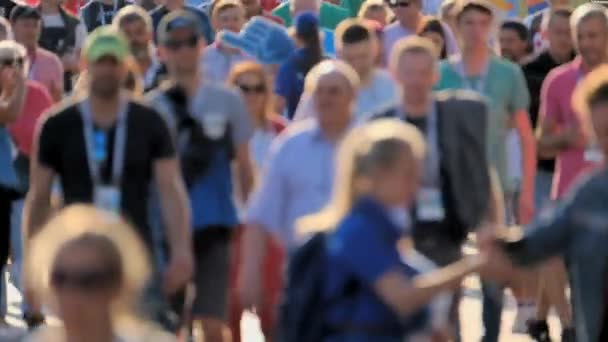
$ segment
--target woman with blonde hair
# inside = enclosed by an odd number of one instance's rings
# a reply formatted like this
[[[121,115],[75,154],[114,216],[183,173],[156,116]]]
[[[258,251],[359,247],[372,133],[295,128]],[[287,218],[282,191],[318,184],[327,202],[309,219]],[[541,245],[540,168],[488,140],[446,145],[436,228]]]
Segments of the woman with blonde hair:
[[[27,245],[25,280],[27,289],[56,315],[62,322],[62,326],[41,328],[28,337],[26,341],[62,342],[77,341],[98,342],[157,341],[175,341],[174,337],[161,332],[151,325],[139,322],[134,316],[134,308],[149,277],[148,259],[143,244],[132,228],[117,215],[99,210],[89,206],[77,205],[65,209],[52,219],[46,225]]]
[[[435,340],[446,340],[444,327],[435,324],[427,309],[431,302],[446,291],[457,288],[464,277],[481,269],[486,259],[477,255],[467,257],[447,267],[420,274],[420,266],[413,267],[414,260],[408,248],[399,248],[397,243],[411,232],[409,209],[414,199],[422,169],[425,152],[424,139],[415,127],[395,119],[381,119],[351,131],[340,146],[333,198],[326,208],[317,214],[303,218],[298,222],[301,233],[309,233],[333,227],[334,231],[326,237],[326,274],[323,286],[323,299],[332,304],[325,312],[324,320],[331,333],[323,341],[404,341],[415,341],[423,331],[422,340],[430,341],[428,334],[432,329]],[[344,297],[347,288],[356,289],[349,292],[348,300],[336,300]]]

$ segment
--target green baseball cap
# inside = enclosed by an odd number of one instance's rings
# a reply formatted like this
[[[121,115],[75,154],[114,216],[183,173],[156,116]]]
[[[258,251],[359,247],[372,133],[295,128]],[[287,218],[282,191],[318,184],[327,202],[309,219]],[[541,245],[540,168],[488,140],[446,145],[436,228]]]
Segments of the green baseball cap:
[[[94,62],[105,56],[111,56],[116,58],[121,61],[125,59],[130,53],[128,42],[122,33],[116,28],[114,26],[106,25],[95,29],[87,38],[84,44],[83,50],[83,54],[87,61]]]

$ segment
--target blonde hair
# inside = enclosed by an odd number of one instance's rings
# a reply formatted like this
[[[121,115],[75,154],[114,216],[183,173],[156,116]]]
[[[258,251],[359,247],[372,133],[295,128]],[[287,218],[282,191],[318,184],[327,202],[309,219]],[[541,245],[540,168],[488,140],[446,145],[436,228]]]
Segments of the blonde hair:
[[[119,10],[111,23],[119,30],[121,30],[121,26],[128,22],[139,20],[144,23],[148,32],[153,32],[153,26],[152,19],[149,13],[147,12],[141,7],[137,5],[128,5]]]
[[[211,14],[211,18],[213,19],[217,17],[220,13],[221,12],[228,9],[236,8],[240,9],[244,16],[245,12],[245,11],[244,7],[240,1],[232,0],[218,0],[214,2],[214,5]]]
[[[410,36],[402,39],[397,42],[391,53],[389,64],[391,70],[396,71],[398,70],[399,64],[404,55],[408,53],[421,54],[427,54],[433,59],[435,63],[437,63],[440,51],[437,48],[429,39],[418,36]]]
[[[366,16],[368,11],[373,7],[381,7],[384,12],[385,12],[387,20],[390,20],[391,15],[393,14],[391,9],[388,6],[383,0],[365,0],[361,6],[357,16],[360,19],[366,19],[365,16]]]
[[[588,74],[577,86],[572,97],[572,104],[575,111],[579,117],[585,136],[589,139],[593,140],[595,135],[590,117],[590,111],[592,106],[601,102],[608,102],[608,65],[605,64],[598,67]]]
[[[425,156],[425,144],[424,139],[418,129],[397,119],[380,119],[354,129],[350,132],[342,142],[338,150],[336,172],[332,198],[328,205],[318,213],[301,218],[296,224],[299,233],[309,233],[314,231],[334,229],[340,221],[347,215],[356,199],[369,191],[369,185],[365,183],[365,177],[369,177],[378,167],[390,167],[399,157],[405,154],[411,156],[414,163],[413,167],[418,167]]]
[[[320,79],[324,76],[337,73],[345,79],[353,92],[357,92],[359,90],[361,81],[356,71],[348,64],[339,60],[324,60],[313,67],[308,73],[305,79],[305,93],[309,94],[313,93],[317,86]]]
[[[25,278],[26,286],[34,291],[35,295],[49,305],[54,305],[54,295],[51,287],[50,280],[54,265],[59,254],[65,247],[76,245],[83,241],[96,243],[99,253],[108,253],[109,249],[104,247],[111,243],[120,258],[122,272],[118,295],[112,306],[114,319],[127,318],[132,314],[135,301],[139,299],[139,295],[149,278],[149,265],[147,252],[133,228],[117,215],[96,209],[92,206],[80,205],[74,205],[63,210],[48,222],[45,226],[28,244],[25,268]],[[104,257],[111,258],[111,254]]]

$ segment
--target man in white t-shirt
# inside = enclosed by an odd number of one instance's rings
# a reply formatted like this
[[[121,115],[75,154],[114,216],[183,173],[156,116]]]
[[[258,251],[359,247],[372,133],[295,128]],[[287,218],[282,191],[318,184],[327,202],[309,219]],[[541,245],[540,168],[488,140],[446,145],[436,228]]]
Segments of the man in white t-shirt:
[[[361,87],[358,93],[354,112],[355,120],[366,120],[370,117],[384,112],[393,108],[400,103],[400,94],[397,84],[387,71],[377,68],[375,62],[379,52],[379,43],[375,35],[364,21],[357,19],[349,19],[340,23],[335,32],[335,45],[338,57],[352,66],[357,72],[361,80]],[[295,114],[295,120],[300,120],[316,114],[310,96],[305,88],[305,93]]]

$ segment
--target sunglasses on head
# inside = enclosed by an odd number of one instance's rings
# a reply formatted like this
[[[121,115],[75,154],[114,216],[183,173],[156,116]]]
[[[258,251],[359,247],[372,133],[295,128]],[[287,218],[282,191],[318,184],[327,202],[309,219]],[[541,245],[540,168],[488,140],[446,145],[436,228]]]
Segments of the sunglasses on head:
[[[239,84],[238,86],[244,94],[245,93],[256,93],[260,94],[265,92],[266,91],[266,87],[264,84],[252,85]]]
[[[118,282],[119,274],[114,270],[107,269],[89,270],[63,270],[59,269],[52,272],[51,277],[51,286],[57,289],[69,289],[80,290],[88,292],[92,292],[109,288],[116,285]]]
[[[0,59],[0,66],[5,67],[20,67],[24,65],[24,58],[20,57],[16,58],[12,58]]]
[[[193,48],[197,46],[199,39],[198,37],[193,35],[190,38],[182,40],[168,40],[165,44],[166,47],[172,50],[178,50],[182,48],[182,47],[186,47]]]

